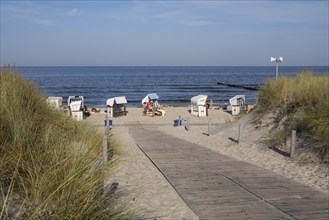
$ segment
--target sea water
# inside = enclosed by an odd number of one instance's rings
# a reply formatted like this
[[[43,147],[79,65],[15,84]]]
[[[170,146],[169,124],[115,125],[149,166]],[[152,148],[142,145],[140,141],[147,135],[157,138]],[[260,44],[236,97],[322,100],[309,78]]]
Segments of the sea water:
[[[31,81],[47,96],[58,96],[63,97],[63,104],[66,104],[67,96],[84,96],[84,102],[88,108],[95,107],[105,107],[107,99],[118,96],[125,96],[128,102],[128,106],[141,107],[141,100],[149,93],[156,93],[160,98],[158,103],[176,106],[179,105],[186,106],[190,103],[191,97],[201,94],[205,94],[216,103],[228,102],[228,99],[236,95],[245,95],[247,102],[255,102],[258,91],[223,85],[218,85],[217,82],[222,82],[234,84],[254,86],[263,84],[267,79],[275,79],[275,66],[258,67],[252,66],[221,66],[217,67],[16,67],[17,71],[26,78]],[[305,67],[297,66],[293,67],[283,66],[279,68],[279,75],[295,76],[296,74],[305,70],[310,70],[315,74],[329,74],[328,66]]]

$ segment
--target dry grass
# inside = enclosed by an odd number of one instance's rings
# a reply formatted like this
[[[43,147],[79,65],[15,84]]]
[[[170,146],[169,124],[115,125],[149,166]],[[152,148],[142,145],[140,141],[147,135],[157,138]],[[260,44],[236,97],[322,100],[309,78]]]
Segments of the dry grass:
[[[104,174],[110,172],[100,164],[102,145],[102,138],[94,128],[80,122],[73,121],[61,112],[49,108],[44,97],[34,86],[12,71],[7,69],[0,69],[0,76],[0,184],[0,219],[26,218],[31,219],[116,219],[125,218],[126,213],[117,205],[113,194],[108,194],[103,191]]]
[[[276,117],[276,121],[282,127],[274,136],[278,137],[277,142],[284,141],[289,136],[290,130],[294,129],[297,131],[301,146],[306,146],[313,151],[319,153],[323,159],[328,158],[329,150],[329,78],[328,74],[319,76],[315,76],[310,72],[305,72],[298,74],[295,78],[283,77],[279,78],[278,81],[272,80],[269,81],[263,86],[258,98],[258,111],[261,116],[267,113],[275,112]]]

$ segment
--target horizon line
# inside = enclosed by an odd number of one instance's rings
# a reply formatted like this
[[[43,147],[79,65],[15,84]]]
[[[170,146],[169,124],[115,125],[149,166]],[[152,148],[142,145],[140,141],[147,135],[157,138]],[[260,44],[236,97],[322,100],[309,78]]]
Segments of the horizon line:
[[[135,67],[133,68],[140,67],[159,67],[163,68],[174,67],[178,68],[181,67],[267,67],[276,66],[274,65],[18,65],[20,66],[13,64],[15,65],[8,65],[11,67],[21,68],[22,67],[98,67],[102,68],[107,67],[107,68],[111,67],[116,68],[123,67],[127,68],[128,67]],[[279,65],[282,67],[329,67],[329,65]],[[7,67],[8,63],[7,65],[1,65],[1,67]]]

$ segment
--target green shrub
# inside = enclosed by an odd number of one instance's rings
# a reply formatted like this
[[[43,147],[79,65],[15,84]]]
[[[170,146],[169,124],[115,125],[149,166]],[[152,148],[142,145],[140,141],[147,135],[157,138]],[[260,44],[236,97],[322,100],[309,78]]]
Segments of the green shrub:
[[[110,172],[100,164],[102,145],[102,138],[95,129],[82,122],[74,121],[60,111],[51,109],[47,104],[43,95],[33,85],[11,70],[1,68],[0,73],[0,176],[0,219],[7,219],[15,217],[33,219],[46,219],[50,218],[61,219],[115,219],[124,217],[124,212],[115,208],[115,197],[103,192],[104,173]]]
[[[295,78],[283,77],[279,78],[278,81],[270,80],[264,84],[258,97],[258,111],[260,115],[263,115],[270,112],[279,112],[281,113],[276,115],[281,119],[286,115],[286,122],[282,124],[285,126],[280,132],[284,132],[287,134],[281,134],[277,136],[288,136],[291,129],[296,130],[300,139],[306,144],[310,145],[314,151],[320,153],[323,158],[328,157],[329,149],[329,78],[328,74],[324,75],[313,75],[312,72],[307,71],[299,74]]]

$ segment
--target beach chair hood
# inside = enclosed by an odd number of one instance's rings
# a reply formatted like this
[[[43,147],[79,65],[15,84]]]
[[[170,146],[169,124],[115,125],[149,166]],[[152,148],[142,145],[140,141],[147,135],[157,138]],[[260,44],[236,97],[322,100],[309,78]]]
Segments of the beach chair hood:
[[[145,103],[146,103],[152,100],[155,101],[158,99],[159,99],[159,98],[156,93],[151,93],[153,94],[149,94],[142,100],[142,104]]]
[[[83,106],[82,107],[82,102],[81,100],[79,101],[73,101],[69,104],[71,112],[72,111],[79,111],[81,110]]]
[[[199,96],[195,96],[191,98],[191,104],[194,105],[201,106],[199,105],[203,106],[206,105],[207,99],[207,95],[197,95]]]
[[[245,95],[237,95],[235,96],[229,100],[231,106],[235,106],[238,105],[242,107],[245,103]]]
[[[106,103],[107,103],[107,106],[114,107],[112,106],[116,103],[117,104],[126,104],[127,102],[126,98],[124,97],[126,96],[121,96],[119,97],[115,97],[108,99]]]

